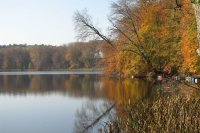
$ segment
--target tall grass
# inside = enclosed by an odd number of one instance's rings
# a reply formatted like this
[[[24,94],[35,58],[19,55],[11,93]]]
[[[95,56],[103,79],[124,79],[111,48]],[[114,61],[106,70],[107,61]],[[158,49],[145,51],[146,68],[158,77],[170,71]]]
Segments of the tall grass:
[[[151,101],[145,100],[138,102],[126,105],[127,106],[118,106],[117,109],[118,116],[117,120],[114,121],[106,126],[105,132],[116,133],[120,132],[133,133],[137,132],[144,133],[174,133],[178,132],[185,133],[200,133],[200,98],[192,98],[180,96],[163,96],[155,99]]]

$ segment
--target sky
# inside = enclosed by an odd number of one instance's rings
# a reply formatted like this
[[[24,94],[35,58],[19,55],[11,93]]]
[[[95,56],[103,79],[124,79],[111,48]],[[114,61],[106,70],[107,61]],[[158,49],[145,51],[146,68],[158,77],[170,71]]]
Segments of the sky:
[[[94,22],[98,27],[102,27],[102,31],[106,31],[106,30],[109,25],[107,18],[110,13],[111,4],[113,0],[0,0],[0,45],[17,44],[41,44],[60,45],[65,44],[76,41],[76,33],[74,29],[73,18],[75,11],[80,10],[87,9],[89,14],[93,17]]]

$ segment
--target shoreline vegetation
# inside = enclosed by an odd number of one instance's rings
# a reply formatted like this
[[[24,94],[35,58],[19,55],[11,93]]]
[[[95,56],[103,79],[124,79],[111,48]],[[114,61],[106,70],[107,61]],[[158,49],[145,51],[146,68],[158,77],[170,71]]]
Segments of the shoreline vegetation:
[[[198,133],[200,130],[200,111],[199,113],[200,107],[200,97],[192,98],[194,97],[189,97],[178,95],[177,96],[173,95],[174,96],[161,96],[156,98],[151,101],[147,100],[138,101],[134,103],[130,103],[124,106],[120,105],[119,105],[116,110],[119,115],[116,120],[112,121],[110,122],[112,123],[107,123],[106,128],[103,130],[107,133],[117,133],[124,132],[128,133],[137,132],[164,132],[168,133],[175,132],[185,132]]]

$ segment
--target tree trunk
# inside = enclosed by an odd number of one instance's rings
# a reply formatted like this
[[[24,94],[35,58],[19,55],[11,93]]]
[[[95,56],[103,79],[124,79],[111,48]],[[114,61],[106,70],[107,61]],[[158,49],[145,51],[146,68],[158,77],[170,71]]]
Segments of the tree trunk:
[[[197,50],[198,55],[200,56],[200,4],[193,4],[193,5],[195,12],[197,27],[197,36],[199,47]]]

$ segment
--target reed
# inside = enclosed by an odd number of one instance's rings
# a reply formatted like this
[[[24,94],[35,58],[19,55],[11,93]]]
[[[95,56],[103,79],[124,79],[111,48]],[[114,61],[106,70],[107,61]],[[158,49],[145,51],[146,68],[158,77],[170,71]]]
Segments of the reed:
[[[136,132],[145,133],[149,132],[150,133],[170,133],[174,132],[193,133],[199,133],[200,131],[200,98],[195,98],[179,96],[163,96],[155,99],[151,101],[147,100],[144,100],[139,102],[131,103],[125,106],[121,106],[123,105],[117,107],[118,118],[107,125],[104,131],[106,132],[115,133],[122,132],[131,133]]]

